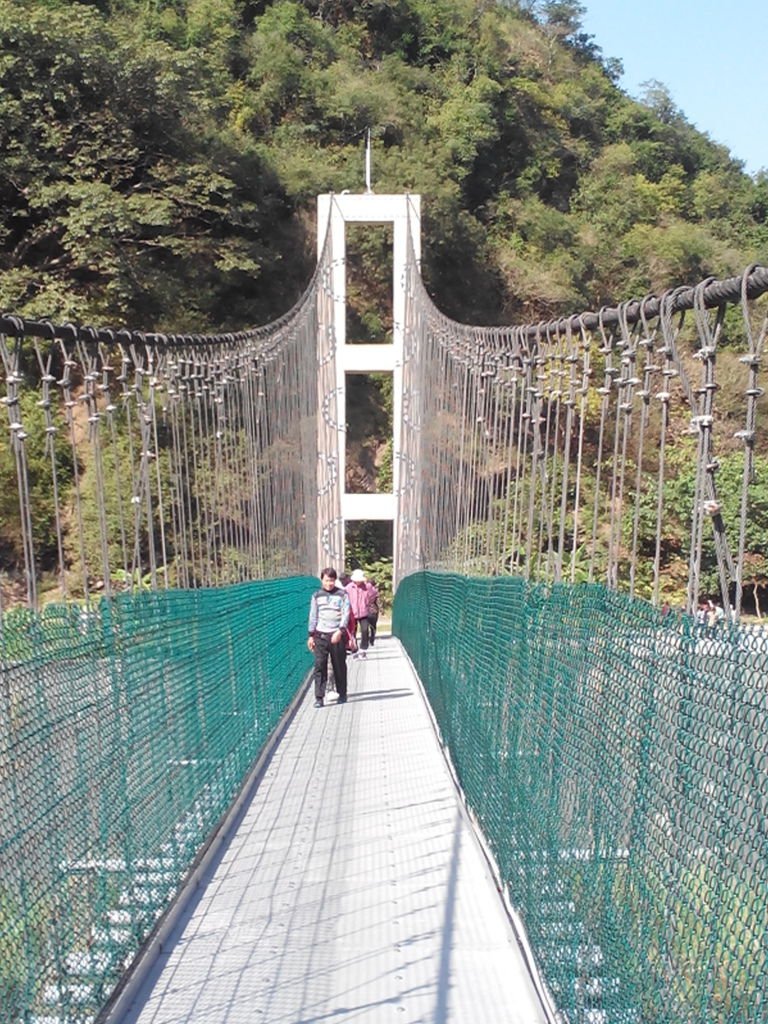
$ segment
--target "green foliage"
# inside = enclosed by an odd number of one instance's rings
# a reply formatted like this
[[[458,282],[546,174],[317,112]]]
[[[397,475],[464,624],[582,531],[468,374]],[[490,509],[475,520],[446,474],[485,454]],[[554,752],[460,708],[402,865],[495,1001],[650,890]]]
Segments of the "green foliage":
[[[34,393],[24,392],[19,405],[19,413],[27,434],[22,448],[9,444],[0,444],[0,551],[4,568],[20,572],[24,564],[20,498],[19,493],[19,468],[23,467],[22,474],[26,479],[35,550],[44,562],[55,562],[58,550],[55,493],[53,482],[55,470],[60,496],[67,494],[73,478],[74,463],[71,448],[65,438],[55,444],[45,433],[44,413]]]
[[[392,547],[391,524],[371,521],[362,521],[357,523],[348,523],[346,541],[346,571],[351,573],[355,568],[362,568],[379,590],[381,611],[391,608],[393,592],[393,561],[390,554]]]
[[[376,191],[416,190],[425,196],[425,273],[439,305],[459,320],[489,323],[523,313],[534,320],[666,285],[666,274],[686,278],[735,271],[757,256],[768,239],[768,184],[745,176],[736,161],[691,126],[660,83],[648,83],[643,104],[621,93],[597,47],[581,30],[581,3],[488,4],[469,0],[414,0],[347,2],[280,0],[252,5],[205,0],[143,5],[136,0],[93,6],[38,0],[0,1],[0,138],[5,158],[0,183],[0,305],[22,313],[188,331],[243,326],[286,310],[309,272],[304,212],[312,213],[316,192],[362,188],[364,131],[371,128],[374,140],[373,174]]]
[[[696,460],[688,446],[682,445],[669,453],[663,496],[665,515],[662,548],[662,573],[668,584],[665,596],[678,604],[684,597],[688,573],[687,564],[681,564],[681,554],[686,550],[692,522],[696,477]],[[754,473],[748,487],[748,500],[745,533],[745,547],[747,572],[743,581],[746,594],[759,604],[759,590],[765,589],[768,579],[768,461],[764,455],[754,459]],[[726,536],[735,555],[734,540],[739,530],[743,476],[743,456],[735,451],[720,458],[716,478],[716,484]],[[649,594],[652,563],[656,545],[656,481],[648,480],[641,505],[639,538],[641,558],[636,568],[642,594],[644,584]],[[701,582],[703,594],[720,598],[720,586],[712,527],[708,518],[705,522]],[[631,522],[624,523],[625,536],[631,536]]]
[[[377,484],[379,492],[391,492],[393,488],[394,477],[393,462],[393,441],[390,436],[385,442],[382,448],[378,472]]]
[[[232,47],[234,6],[191,3],[183,49],[176,49],[157,31],[138,48],[121,17],[109,19],[82,5],[3,2],[0,6],[0,139],[6,159],[0,184],[0,207],[5,230],[0,258],[0,306],[27,314],[174,329],[195,330],[251,322],[264,308],[248,296],[269,248],[264,232],[273,230],[283,216],[280,192],[265,174],[250,145],[234,142],[219,126],[229,74],[222,79],[222,62],[211,62],[211,49]],[[194,49],[193,40],[206,44],[205,51]]]
[[[362,342],[375,343],[392,342],[392,250],[393,236],[391,225],[348,225],[346,238],[347,280],[347,343]]]
[[[391,558],[381,557],[372,559],[368,562],[366,572],[369,579],[376,584],[379,594],[379,602],[380,612],[385,614],[391,610],[393,599],[393,566]]]
[[[35,989],[29,978],[29,966],[31,959],[43,956],[46,948],[46,934],[50,928],[53,913],[50,898],[30,907],[23,907],[10,891],[0,888],[0,1006],[6,1007],[30,1003]]]
[[[130,572],[123,569],[117,569],[112,572],[111,577],[112,582],[116,584],[118,589],[129,591],[133,593],[140,591],[148,591],[152,590],[153,576],[151,572],[143,574],[137,569]]]
[[[423,273],[437,304],[454,319],[476,323],[544,319],[705,277],[727,275],[762,257],[768,244],[768,175],[749,178],[727,151],[693,128],[660,83],[648,82],[642,103],[617,89],[615,68],[581,29],[582,5],[575,2],[486,2],[479,0],[276,0],[244,4],[231,0],[179,0],[149,4],[133,0],[78,4],[57,0],[0,0],[0,307],[31,316],[188,332],[239,328],[272,319],[289,308],[311,273],[316,193],[363,188],[365,134],[373,132],[373,186],[378,193],[411,190],[423,194]],[[368,233],[350,264],[351,333],[363,341],[385,340],[392,326],[379,300],[389,295],[389,268],[376,232]],[[3,489],[0,549],[9,568],[20,563],[10,452],[0,454]],[[234,480],[220,535],[227,577],[238,578],[249,569],[227,556],[226,530],[245,518],[242,490]],[[385,490],[392,476],[387,453],[373,433],[366,440]],[[101,525],[88,521],[87,563],[101,561]],[[55,561],[50,509],[38,502],[49,565]],[[199,452],[200,480],[190,482],[195,494],[205,493],[211,453]],[[31,477],[43,483],[43,453],[29,451]],[[60,467],[65,497],[74,473],[71,453]],[[119,541],[111,510],[106,529],[110,551]],[[129,536],[126,550],[145,551],[147,537]],[[83,464],[85,492],[94,486],[94,467]]]

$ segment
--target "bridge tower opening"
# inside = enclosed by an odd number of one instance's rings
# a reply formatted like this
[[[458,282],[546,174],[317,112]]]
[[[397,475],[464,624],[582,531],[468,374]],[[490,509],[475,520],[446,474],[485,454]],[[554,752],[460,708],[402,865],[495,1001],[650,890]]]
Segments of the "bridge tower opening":
[[[329,395],[320,394],[319,414],[327,431],[329,406],[334,408],[332,452],[321,453],[321,460],[326,464],[329,457],[335,464],[339,490],[339,507],[331,522],[327,521],[327,502],[319,506],[318,567],[334,563],[340,570],[344,567],[347,524],[371,521],[391,524],[394,582],[400,578],[398,559],[400,528],[398,514],[402,464],[402,406],[407,276],[406,271],[409,255],[409,232],[415,259],[420,261],[420,195],[378,195],[369,190],[360,194],[327,194],[318,196],[318,256],[322,255],[327,240],[330,247],[331,283],[330,324],[319,323],[318,350],[330,331],[332,337],[335,367],[335,402],[329,403]],[[384,341],[355,343],[348,338],[347,263],[347,224],[391,225],[392,262],[391,313],[392,329]],[[347,399],[351,377],[392,374],[392,486],[372,493],[348,490],[347,457]]]

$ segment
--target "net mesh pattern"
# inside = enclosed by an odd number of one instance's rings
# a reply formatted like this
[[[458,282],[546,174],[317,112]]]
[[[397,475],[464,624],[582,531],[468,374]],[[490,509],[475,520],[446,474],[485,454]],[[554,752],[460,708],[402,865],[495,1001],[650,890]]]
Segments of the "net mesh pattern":
[[[311,282],[295,306],[278,321],[237,333],[203,336],[158,334],[31,321],[0,314],[0,397],[5,425],[0,434],[0,543],[4,575],[0,589],[0,613],[22,602],[38,609],[53,597],[90,603],[123,590],[218,587],[254,579],[301,575],[320,558],[339,559],[339,550],[318,539],[337,536],[340,502],[337,444],[336,340],[331,319],[331,284],[326,245]]]
[[[689,616],[666,614],[599,584],[544,584],[511,577],[483,578],[425,572],[406,577],[396,595],[393,624],[422,680],[467,801],[489,843],[512,906],[518,908],[562,1024],[742,1024],[768,1020],[768,871],[766,813],[768,773],[768,637],[758,627],[701,625]]]
[[[210,589],[125,594],[87,609],[74,604],[48,605],[42,613],[17,614],[2,632],[3,673],[0,713],[0,1020],[4,1024],[35,1021],[91,1022],[177,891],[211,832],[233,802],[251,766],[306,675],[309,659],[305,646],[307,601],[317,581],[299,577]]]
[[[430,300],[414,257],[409,264],[404,363],[398,578],[422,569],[485,575],[509,573],[540,581],[599,582],[654,604],[681,603],[692,613],[700,602],[717,597],[728,620],[756,606],[765,575],[765,500],[760,490],[768,476],[764,345],[768,336],[768,268],[748,267],[741,277],[675,289],[599,311],[541,324],[489,327],[465,325],[448,319]]]

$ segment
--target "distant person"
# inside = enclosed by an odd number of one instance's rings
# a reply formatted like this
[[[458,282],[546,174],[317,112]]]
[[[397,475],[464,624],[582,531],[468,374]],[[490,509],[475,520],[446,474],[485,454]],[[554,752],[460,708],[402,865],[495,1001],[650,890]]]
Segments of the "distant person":
[[[376,594],[369,600],[368,609],[369,630],[370,638],[370,647],[374,646],[380,609],[379,600],[380,596],[377,588],[373,581],[369,581]]]
[[[313,652],[315,661],[313,675],[315,708],[323,707],[328,679],[328,659],[330,655],[337,694],[337,703],[342,704],[347,702],[347,673],[346,656],[347,628],[350,616],[350,602],[346,591],[337,585],[337,571],[330,566],[321,570],[321,587],[311,595],[308,628],[308,649]]]
[[[378,609],[378,590],[372,583],[368,582],[363,569],[355,569],[352,574],[350,582],[346,588],[352,610],[359,626],[361,635],[359,656],[365,659],[370,642],[370,603],[375,602]]]
[[[707,601],[706,610],[706,619],[707,631],[709,635],[713,635],[724,619],[724,612],[721,606],[711,599]]]

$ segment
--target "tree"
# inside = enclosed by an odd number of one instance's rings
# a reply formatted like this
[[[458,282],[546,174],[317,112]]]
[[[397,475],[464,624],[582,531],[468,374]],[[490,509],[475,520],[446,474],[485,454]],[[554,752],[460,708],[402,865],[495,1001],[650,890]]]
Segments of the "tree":
[[[286,211],[278,189],[273,189],[251,147],[236,147],[218,130],[220,70],[190,49],[180,52],[161,40],[139,47],[122,39],[120,27],[86,6],[2,2],[0,6],[0,48],[6,56],[0,71],[0,141],[6,158],[0,185],[0,209],[5,230],[0,251],[0,306],[30,315],[168,329],[203,330],[215,325],[249,323],[261,304],[253,298],[253,280],[260,276],[268,251],[264,229],[273,231]],[[197,26],[203,41],[216,33]]]
[[[66,443],[53,444],[45,433],[44,413],[34,392],[29,391],[22,395],[20,406],[21,420],[28,438],[22,442],[34,549],[40,559],[39,572],[51,571],[56,565],[58,557],[58,537],[55,499],[57,495],[53,485],[54,473],[56,478],[60,503],[66,503],[73,478],[74,466],[71,450]],[[12,446],[3,444],[0,448],[0,558],[4,569],[13,575],[22,574],[24,567],[24,530],[15,451]]]
[[[678,591],[673,595],[676,602],[682,600],[687,579],[688,540],[690,536],[696,480],[696,463],[689,446],[681,445],[668,453],[668,464],[663,496],[664,518],[664,532],[661,573],[663,577],[678,576]],[[754,473],[748,489],[748,505],[745,532],[745,556],[743,580],[745,600],[759,608],[759,591],[765,588],[768,576],[768,457],[756,456],[754,460]],[[743,475],[743,455],[738,451],[720,457],[716,477],[716,486],[726,538],[733,558],[737,555],[741,513],[741,498]],[[655,481],[648,481],[642,502],[640,522],[640,559],[636,568],[641,578],[647,581],[656,544]],[[714,596],[720,593],[719,573],[712,528],[709,522],[705,522],[704,539],[700,580],[703,593]],[[625,537],[631,534],[631,516],[625,522]],[[686,563],[683,576],[676,573],[682,559]]]

